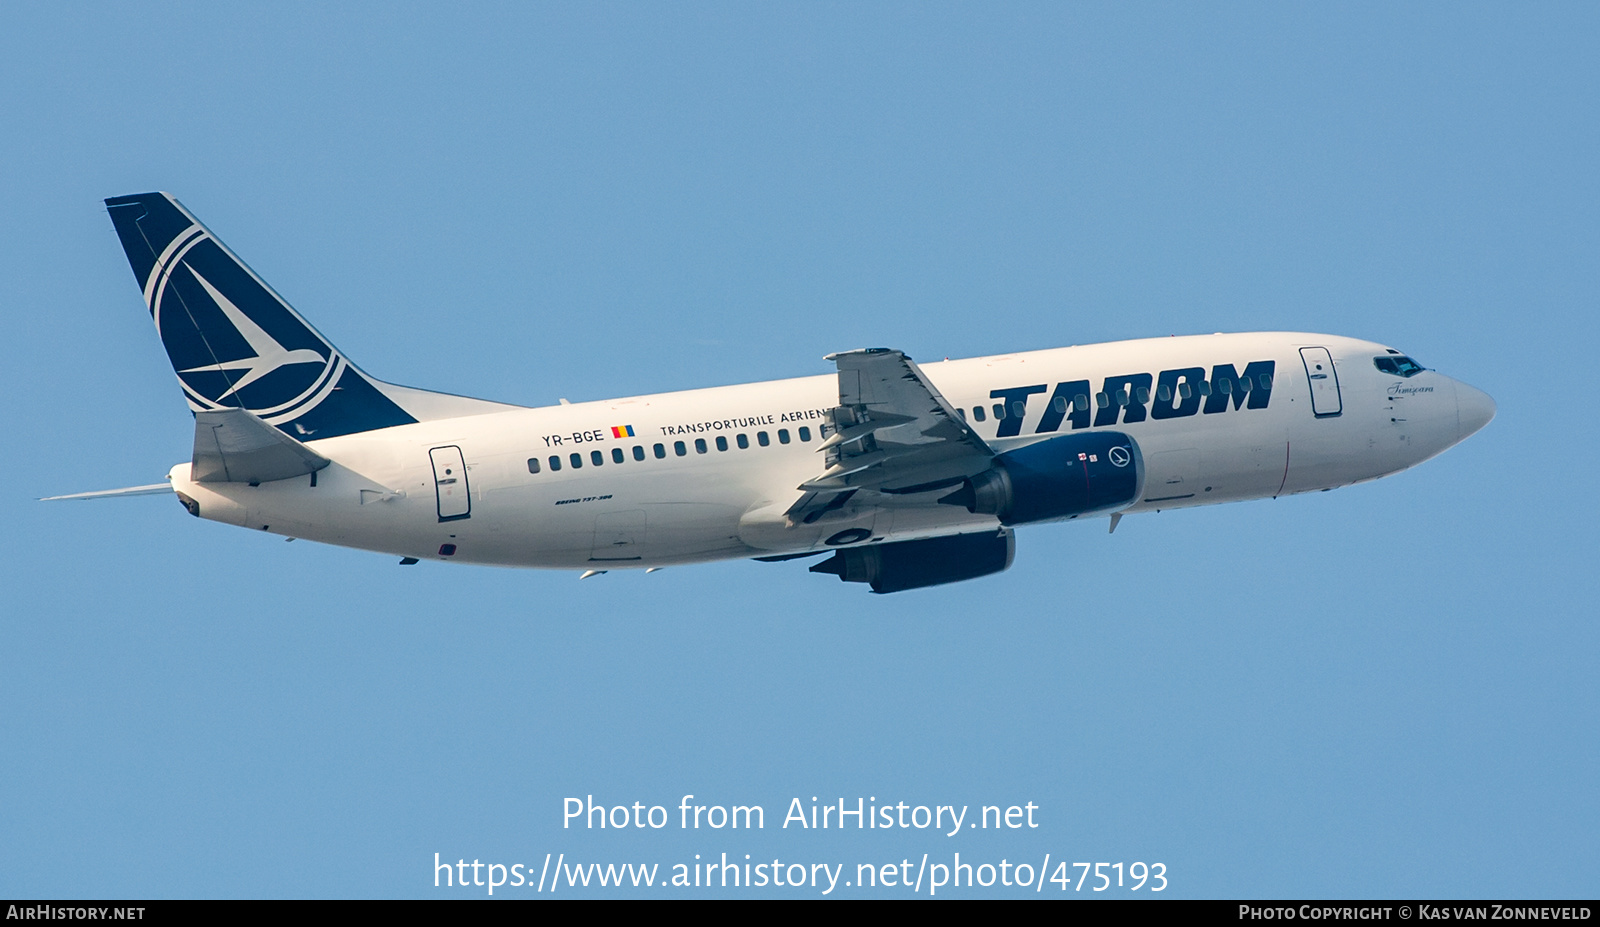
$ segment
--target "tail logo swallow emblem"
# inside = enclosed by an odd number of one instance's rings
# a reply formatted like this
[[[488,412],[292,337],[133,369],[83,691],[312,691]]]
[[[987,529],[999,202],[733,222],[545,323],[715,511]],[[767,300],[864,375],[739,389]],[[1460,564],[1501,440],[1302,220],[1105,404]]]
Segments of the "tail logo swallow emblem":
[[[211,260],[235,261],[203,231],[179,236],[181,244],[169,247],[152,272],[146,295],[162,340],[198,337],[211,357],[205,363],[193,364],[195,350],[188,351],[191,364],[175,370],[194,411],[244,407],[274,424],[288,422],[310,410],[332,391],[346,365],[345,360],[322,341],[325,350],[286,347],[195,266],[190,254],[203,242],[212,241],[211,247],[199,252],[200,264],[210,267]],[[180,268],[186,270],[251,353],[242,355],[233,339],[216,337],[221,321],[212,316],[209,338],[205,324],[197,320],[190,304],[201,295],[190,287],[179,295],[174,278]],[[288,377],[268,377],[289,367],[300,371]],[[235,345],[223,355],[213,345],[230,341]],[[264,295],[283,305],[263,285]],[[176,322],[168,333],[164,322]]]
[[[256,354],[253,356],[180,370],[179,374],[213,370],[245,370],[245,375],[232,383],[229,392],[234,393],[283,366],[294,364],[313,363],[323,364],[326,359],[319,353],[310,349],[288,350],[275,340],[205,278],[191,267],[190,272],[212,298]]]

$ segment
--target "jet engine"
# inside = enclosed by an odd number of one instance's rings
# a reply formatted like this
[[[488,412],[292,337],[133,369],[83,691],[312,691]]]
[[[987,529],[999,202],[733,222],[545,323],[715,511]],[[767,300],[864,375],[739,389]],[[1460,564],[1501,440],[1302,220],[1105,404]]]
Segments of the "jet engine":
[[[942,504],[962,506],[972,513],[996,515],[1004,526],[1108,513],[1125,507],[1140,498],[1144,474],[1142,458],[1134,439],[1120,432],[1103,431],[1057,437],[998,455],[992,468],[964,481],[960,489],[938,500]]]
[[[811,566],[810,572],[836,574],[845,582],[870,583],[873,593],[889,593],[961,581],[1004,571],[1011,565],[1014,555],[1014,537],[1011,531],[1002,529],[997,532],[958,535],[837,550],[829,560]]]

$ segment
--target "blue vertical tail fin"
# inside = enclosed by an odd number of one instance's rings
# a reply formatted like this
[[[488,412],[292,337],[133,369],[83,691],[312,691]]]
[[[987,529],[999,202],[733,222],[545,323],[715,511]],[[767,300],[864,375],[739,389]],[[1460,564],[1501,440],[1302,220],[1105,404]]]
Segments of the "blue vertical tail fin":
[[[499,411],[513,406],[400,387],[373,379],[357,368],[174,198],[163,192],[109,198],[105,203],[184,394],[193,412],[243,408],[302,442],[439,418]]]

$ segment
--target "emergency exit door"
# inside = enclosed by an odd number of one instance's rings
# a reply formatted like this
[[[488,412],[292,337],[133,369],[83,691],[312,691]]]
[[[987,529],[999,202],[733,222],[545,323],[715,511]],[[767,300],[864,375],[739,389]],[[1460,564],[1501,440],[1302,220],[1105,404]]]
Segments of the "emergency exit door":
[[[1300,351],[1309,381],[1313,412],[1317,418],[1339,416],[1342,411],[1342,401],[1336,371],[1329,351],[1322,347],[1303,347]]]
[[[455,445],[430,449],[430,454],[435,480],[438,518],[441,522],[470,518],[471,503],[467,474],[461,449]]]

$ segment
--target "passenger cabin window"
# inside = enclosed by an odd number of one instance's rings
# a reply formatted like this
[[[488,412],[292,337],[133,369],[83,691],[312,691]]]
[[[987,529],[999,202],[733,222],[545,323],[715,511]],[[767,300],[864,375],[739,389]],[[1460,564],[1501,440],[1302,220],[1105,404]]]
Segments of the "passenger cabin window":
[[[777,433],[780,444],[788,445],[791,440],[788,429],[779,429]]]
[[[981,405],[973,408],[973,419],[977,422],[982,422],[986,421],[986,414],[984,409]]]
[[[811,431],[808,426],[802,426],[798,428],[798,435],[801,442],[809,442],[812,438]]]
[[[1058,413],[1065,414],[1068,408],[1068,399],[1064,396],[1056,396],[1053,401],[1054,410]]]
[[[619,464],[624,462],[624,451],[620,448],[613,448],[611,454],[613,462]],[[635,450],[639,451],[640,449],[636,447]],[[640,458],[642,459],[642,454],[639,454]]]
[[[676,456],[681,457],[686,456],[687,449],[684,441],[678,441],[673,444]]]
[[[561,470],[562,464],[561,460],[559,456],[552,455],[548,459],[549,469],[553,472]]]
[[[760,446],[765,447],[770,445],[770,439],[768,433],[763,431],[757,433],[757,441]]]
[[[1098,408],[1103,409],[1110,407],[1110,397],[1104,392],[1099,392],[1095,394],[1095,403]]]
[[[1005,416],[1004,404],[997,403],[992,406],[993,414],[996,420],[1002,420]]]
[[[539,473],[541,469],[539,460],[536,458],[529,458],[527,461],[528,471],[533,474]]]
[[[1378,370],[1390,374],[1408,378],[1420,373],[1425,369],[1407,356],[1401,355],[1394,356],[1380,356],[1374,358],[1374,363]]]
[[[694,442],[695,449],[698,454],[704,454],[708,452],[707,442],[702,438],[697,438]]]
[[[590,456],[592,464],[597,467],[603,465],[605,459],[599,450],[590,451]]]
[[[583,465],[582,457],[581,454],[574,452],[569,455],[569,461],[573,469],[580,469]]]
[[[1150,394],[1148,387],[1139,386],[1135,392],[1135,399],[1140,404],[1145,404],[1149,402]]]
[[[718,450],[724,452],[728,450],[729,446],[726,437],[720,435],[715,438],[715,442]]]
[[[746,434],[741,433],[736,436],[736,444],[741,449],[748,449],[749,445],[749,441]]]
[[[666,450],[663,444],[658,443],[653,445],[653,452],[656,459],[664,459],[666,456]],[[680,451],[678,456],[682,456],[682,452]]]
[[[1080,412],[1087,411],[1091,405],[1087,394],[1077,394],[1074,398],[1074,406],[1076,410]]]
[[[642,445],[635,445],[632,449],[632,456],[637,461],[644,461],[646,458],[646,454]],[[664,456],[664,452],[658,455],[659,456]],[[661,446],[657,445],[658,449]]]

